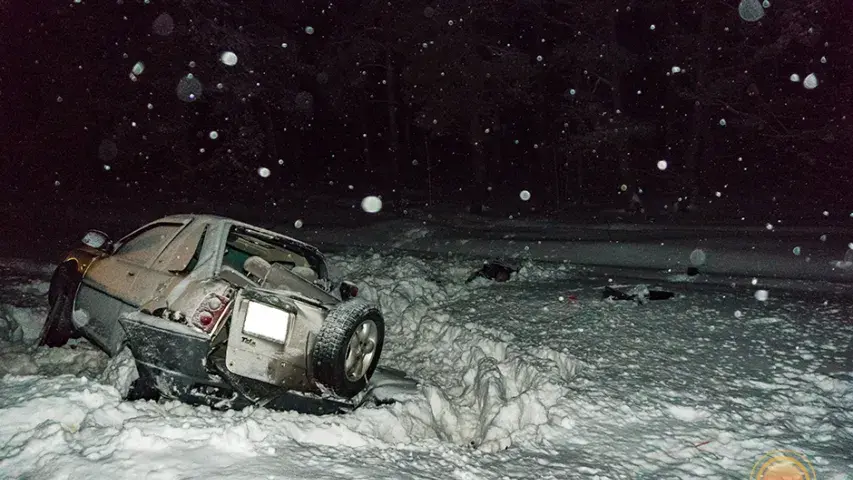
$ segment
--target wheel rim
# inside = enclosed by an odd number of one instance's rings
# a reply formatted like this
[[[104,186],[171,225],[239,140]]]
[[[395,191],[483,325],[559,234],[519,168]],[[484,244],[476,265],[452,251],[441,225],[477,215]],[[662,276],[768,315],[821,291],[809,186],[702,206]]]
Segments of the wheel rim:
[[[357,381],[364,377],[372,364],[377,350],[379,333],[376,323],[372,320],[368,319],[358,325],[350,338],[347,347],[344,367],[348,381]]]

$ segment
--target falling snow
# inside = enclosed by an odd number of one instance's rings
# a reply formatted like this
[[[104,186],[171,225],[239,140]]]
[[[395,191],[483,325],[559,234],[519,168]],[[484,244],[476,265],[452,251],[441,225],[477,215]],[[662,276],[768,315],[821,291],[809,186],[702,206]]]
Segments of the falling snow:
[[[819,84],[817,76],[813,73],[811,73],[804,79],[803,84],[803,86],[807,89],[812,90],[810,89],[815,89],[818,85]]]
[[[237,64],[238,60],[237,56],[234,52],[228,51],[224,51],[220,56],[220,60],[224,65],[229,66],[233,66]]]
[[[193,102],[202,96],[202,83],[192,74],[188,74],[179,80],[176,90],[179,99],[185,102]]]
[[[361,204],[362,210],[368,213],[378,213],[382,208],[382,201],[379,197],[375,196],[367,196],[362,199]]]
[[[167,13],[161,13],[155,20],[152,25],[152,29],[154,33],[160,36],[166,36],[170,35],[173,31],[175,26],[174,21],[171,16]]]
[[[763,18],[765,14],[765,7],[757,0],[741,0],[738,8],[738,12],[742,20],[749,22],[755,22]],[[769,3],[767,3],[768,7]]]

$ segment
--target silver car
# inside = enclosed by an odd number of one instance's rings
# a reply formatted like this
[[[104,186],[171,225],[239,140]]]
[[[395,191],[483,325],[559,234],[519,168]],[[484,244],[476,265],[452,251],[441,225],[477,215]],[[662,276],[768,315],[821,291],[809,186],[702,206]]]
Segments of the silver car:
[[[168,397],[217,407],[236,408],[251,404],[321,413],[354,408],[366,391],[381,354],[385,336],[385,321],[378,307],[357,297],[358,287],[345,281],[335,285],[329,277],[326,260],[316,248],[293,238],[227,218],[207,215],[174,215],[149,223],[114,243],[102,231],[88,231],[81,244],[65,256],[52,277],[49,294],[50,311],[41,336],[41,344],[56,348],[81,335],[114,357],[127,346],[136,362],[139,376],[130,394],[136,398]]]

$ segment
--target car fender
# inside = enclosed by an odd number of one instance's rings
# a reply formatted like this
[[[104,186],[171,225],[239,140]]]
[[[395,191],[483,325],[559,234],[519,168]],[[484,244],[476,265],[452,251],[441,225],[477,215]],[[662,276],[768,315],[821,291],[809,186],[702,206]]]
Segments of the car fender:
[[[84,245],[74,249],[67,254],[60,263],[63,264],[73,262],[76,266],[77,271],[80,276],[84,277],[90,266],[96,261],[109,255],[107,252],[101,251]]]

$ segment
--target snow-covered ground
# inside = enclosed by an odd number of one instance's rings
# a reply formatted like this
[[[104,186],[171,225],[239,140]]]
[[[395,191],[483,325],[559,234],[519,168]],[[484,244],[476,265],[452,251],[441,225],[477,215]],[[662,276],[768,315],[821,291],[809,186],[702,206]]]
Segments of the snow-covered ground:
[[[728,227],[674,227],[662,228],[646,225],[611,225],[587,226],[521,222],[513,230],[508,224],[496,223],[476,226],[460,217],[448,223],[394,219],[371,225],[345,229],[317,224],[276,224],[269,227],[303,239],[328,250],[347,251],[408,252],[418,256],[431,255],[489,259],[499,258],[513,262],[530,260],[595,267],[602,271],[640,279],[722,286],[752,285],[760,279],[764,287],[792,289],[849,292],[853,278],[853,230],[839,228],[735,229]],[[687,277],[688,267],[697,267],[700,275]]]
[[[795,449],[808,455],[822,479],[840,479],[853,472],[853,307],[844,297],[818,294],[806,297],[771,290],[767,301],[756,301],[753,287],[714,291],[676,282],[676,298],[644,304],[602,300],[601,287],[621,281],[583,267],[525,261],[521,272],[508,283],[464,282],[479,261],[469,257],[423,259],[389,251],[382,255],[336,256],[333,261],[362,286],[362,295],[381,302],[390,329],[382,363],[405,371],[423,382],[418,395],[401,403],[362,409],[347,415],[319,417],[262,409],[223,413],[179,403],[123,402],[105,371],[109,360],[84,340],[57,350],[32,347],[46,312],[45,298],[51,266],[24,260],[0,261],[0,472],[2,478],[148,478],[161,479],[224,478],[456,478],[609,478],[746,478],[759,456],[773,449]]]

